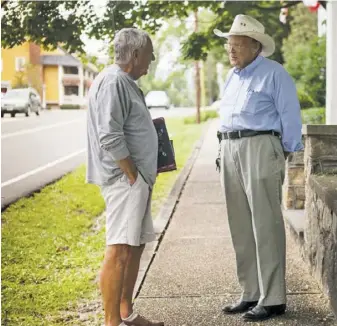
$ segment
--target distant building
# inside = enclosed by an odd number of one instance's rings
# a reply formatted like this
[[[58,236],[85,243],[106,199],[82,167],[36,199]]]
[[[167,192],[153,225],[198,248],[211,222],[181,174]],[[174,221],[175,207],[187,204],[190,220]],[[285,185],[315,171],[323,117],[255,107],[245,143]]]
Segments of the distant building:
[[[10,49],[1,49],[1,92],[4,93],[9,89],[16,87],[20,87],[30,86],[36,88],[43,100],[43,105],[50,107],[59,107],[62,105],[78,105],[83,106],[90,86],[98,71],[94,65],[90,64],[84,65],[79,58],[74,55],[68,53],[60,47],[55,50],[46,50],[33,43],[27,42],[23,44]]]

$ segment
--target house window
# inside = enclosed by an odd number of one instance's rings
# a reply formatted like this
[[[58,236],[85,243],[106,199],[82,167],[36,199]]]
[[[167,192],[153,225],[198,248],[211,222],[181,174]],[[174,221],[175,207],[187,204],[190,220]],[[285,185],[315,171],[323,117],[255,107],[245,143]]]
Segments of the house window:
[[[25,62],[26,64],[25,60],[26,61],[25,57],[16,57],[15,60],[15,67],[16,71],[22,71],[24,70]]]
[[[65,66],[63,67],[64,71],[64,74],[71,74],[78,75],[79,73],[78,67],[74,66]]]
[[[77,86],[64,86],[64,94],[67,96],[75,95],[78,96],[79,94],[79,87]]]

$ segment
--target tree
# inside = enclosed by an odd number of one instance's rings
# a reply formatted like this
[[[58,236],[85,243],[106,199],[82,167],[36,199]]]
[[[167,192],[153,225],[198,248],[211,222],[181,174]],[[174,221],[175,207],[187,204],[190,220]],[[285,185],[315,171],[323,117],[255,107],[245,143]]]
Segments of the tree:
[[[89,63],[93,64],[98,70],[99,71],[100,71],[105,68],[105,64],[99,62],[99,60],[97,56],[83,54],[81,55],[80,56],[81,62],[86,65]]]
[[[207,30],[191,34],[184,46],[184,53],[186,58],[192,58],[196,60],[205,60],[210,49],[215,46],[221,47],[224,40],[214,37],[213,28],[228,30],[236,14],[242,13],[249,14],[261,20],[265,25],[267,31],[273,35],[276,40],[278,47],[274,58],[282,63],[283,58],[280,49],[283,38],[290,32],[278,20],[280,7],[293,7],[302,1],[284,1],[282,5],[277,4],[273,1],[229,1],[225,3],[221,1],[146,1],[108,1],[104,17],[98,17],[92,4],[89,0],[69,1],[1,1],[3,15],[1,24],[2,30],[2,47],[12,47],[29,40],[42,45],[56,47],[60,42],[68,52],[83,52],[83,43],[80,36],[84,33],[98,39],[112,39],[116,31],[124,27],[136,26],[147,30],[153,34],[162,26],[164,19],[175,18],[183,19],[199,8],[206,8],[213,12],[216,18],[212,21]]]
[[[47,47],[56,48],[60,43],[68,52],[83,52],[83,43],[81,39],[82,33],[89,33],[94,25],[98,24],[98,18],[91,3],[85,0],[73,1],[20,1],[1,1],[2,17],[1,24],[2,34],[1,47],[12,47],[23,43],[27,40]]]
[[[221,49],[225,40],[214,36],[213,31],[216,28],[224,31],[229,30],[236,15],[241,13],[249,15],[257,19],[264,24],[267,33],[271,35],[274,39],[276,44],[276,50],[274,54],[271,58],[283,64],[283,58],[281,50],[282,41],[289,33],[289,24],[283,25],[279,20],[279,13],[280,7],[275,7],[275,2],[265,1],[261,2],[257,1],[227,1],[223,10],[218,2],[218,8],[214,10],[214,4],[213,9],[217,16],[217,17],[209,26],[207,30],[200,33],[192,34],[184,46],[184,53],[186,58],[192,57],[205,60],[209,51],[213,48]],[[294,2],[290,4],[295,6],[298,2]]]
[[[290,58],[295,47],[301,44],[305,44],[310,41],[317,36],[318,31],[317,22],[317,15],[310,13],[306,7],[302,4],[294,8],[290,13],[290,33],[288,37],[283,41],[282,51],[285,58],[286,59]]]
[[[298,93],[302,108],[317,106],[325,106],[325,101],[326,79],[325,75],[326,63],[326,41],[325,37],[321,38],[317,37],[317,16],[309,11],[302,4],[291,11],[290,18],[290,26],[291,32],[288,38],[284,40],[282,49],[285,60],[285,67],[290,74],[294,79],[297,85]]]
[[[156,60],[151,63],[148,74],[140,79],[138,83],[145,95],[152,90],[166,90],[174,106],[188,106],[192,105],[191,101],[188,95],[189,90],[187,87],[187,82],[185,72],[189,67],[189,64],[185,62],[184,63],[180,62],[179,57],[170,61],[170,70],[166,76],[159,75],[159,69],[158,65],[161,59],[167,61],[167,56],[173,57],[167,54],[171,54],[173,49],[171,45],[179,43],[179,39],[187,33],[187,29],[185,24],[179,20],[175,19],[171,19],[166,22],[165,27],[164,26],[152,37],[154,45],[154,53]]]
[[[27,79],[26,73],[22,71],[18,71],[14,76],[13,88],[15,89],[18,88],[25,88],[29,87]]]
[[[22,68],[22,70],[17,72],[14,77],[13,88],[24,88],[31,87],[35,89],[41,96],[42,94],[42,88],[41,73],[42,73],[40,65],[29,64],[25,64]]]
[[[315,36],[310,42],[302,43],[293,48],[292,55],[288,57],[285,66],[290,75],[295,79],[297,86],[300,100],[302,108],[305,108],[315,106],[325,106],[326,86],[326,37],[319,37]]]

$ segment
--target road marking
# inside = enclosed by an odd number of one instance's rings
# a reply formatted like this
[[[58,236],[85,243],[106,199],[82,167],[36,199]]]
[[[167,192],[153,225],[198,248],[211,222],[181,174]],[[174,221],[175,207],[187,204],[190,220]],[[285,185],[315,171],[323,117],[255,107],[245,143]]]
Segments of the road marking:
[[[1,136],[1,139],[5,139],[8,138],[22,135],[27,134],[49,129],[66,125],[79,121],[83,121],[83,119],[74,119],[72,120],[55,124],[42,127],[40,127],[29,129],[11,133],[8,133]]]
[[[68,160],[80,154],[84,153],[87,149],[82,149],[66,156],[61,158],[42,166],[23,174],[9,180],[2,183],[1,184],[1,188],[5,187],[12,184],[27,178],[33,175],[43,171],[56,165],[63,162]]]
[[[15,122],[19,122],[25,120],[27,120],[27,117],[21,117],[17,118],[17,116],[14,120],[14,118],[2,118],[1,120],[1,124],[3,124]],[[32,117],[30,118],[34,118],[36,117]]]

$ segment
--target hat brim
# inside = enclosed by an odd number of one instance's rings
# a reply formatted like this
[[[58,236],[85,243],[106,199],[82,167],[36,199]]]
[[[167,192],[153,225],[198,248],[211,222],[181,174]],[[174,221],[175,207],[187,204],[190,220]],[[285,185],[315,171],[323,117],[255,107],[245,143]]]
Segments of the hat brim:
[[[259,54],[265,57],[267,57],[271,55],[275,52],[275,43],[272,37],[267,34],[265,34],[254,32],[234,32],[224,33],[217,29],[213,30],[214,34],[220,37],[227,38],[231,36],[246,36],[252,38],[256,40],[262,44],[262,52]]]

